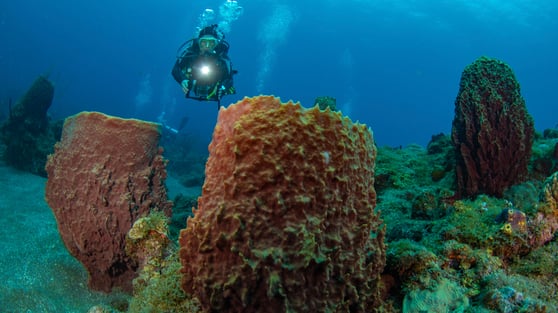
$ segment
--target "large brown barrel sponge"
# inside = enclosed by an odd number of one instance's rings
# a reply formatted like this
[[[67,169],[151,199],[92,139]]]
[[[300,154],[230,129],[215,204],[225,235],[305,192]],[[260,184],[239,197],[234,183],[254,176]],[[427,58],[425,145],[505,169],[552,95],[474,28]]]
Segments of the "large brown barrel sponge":
[[[322,111],[317,107],[306,109],[292,102],[282,103],[276,98],[267,95],[242,100],[226,109],[221,109],[209,149],[210,154],[206,167],[206,179],[197,209],[180,236],[180,256],[183,267],[183,289],[200,300],[205,311],[210,312],[373,312],[380,306],[380,276],[385,264],[384,229],[375,211],[374,168],[376,151],[371,132],[365,125],[353,123],[338,112]]]
[[[485,57],[481,57],[466,67],[462,74],[459,91],[455,104],[455,115],[452,128],[452,141],[456,150],[456,163],[457,193],[458,197],[465,197],[477,195],[482,193],[494,196],[501,197],[505,189],[524,180],[528,173],[528,164],[531,153],[534,133],[534,123],[526,108],[525,102],[520,93],[520,86],[511,68],[506,64],[498,60]]]
[[[157,124],[131,119],[123,119],[94,112],[82,112],[65,120],[61,141],[55,145],[55,153],[49,156],[46,167],[48,178],[46,186],[46,199],[56,218],[59,232],[65,245],[71,254],[82,263],[89,273],[89,287],[95,290],[109,292],[114,286],[131,291],[137,265],[125,252],[125,239],[127,233],[137,219],[148,214],[152,210],[161,210],[170,215],[172,203],[168,201],[164,181],[166,177],[165,162],[159,145],[160,132]]]

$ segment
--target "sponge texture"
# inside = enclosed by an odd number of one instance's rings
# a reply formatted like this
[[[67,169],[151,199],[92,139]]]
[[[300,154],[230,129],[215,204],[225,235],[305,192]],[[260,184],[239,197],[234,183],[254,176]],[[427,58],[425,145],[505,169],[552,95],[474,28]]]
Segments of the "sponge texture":
[[[226,109],[221,109],[210,146],[210,156],[206,165],[206,179],[197,209],[180,236],[183,289],[198,298],[206,311],[225,312],[373,312],[379,305],[380,274],[385,264],[384,232],[379,217],[374,211],[376,196],[374,188],[374,167],[376,150],[370,130],[364,125],[354,123],[339,113],[317,108],[305,109],[294,103],[281,103],[279,99],[267,95],[242,100]]]
[[[82,112],[65,120],[61,141],[55,145],[55,153],[49,156],[46,166],[48,177],[46,188],[46,199],[56,218],[59,232],[69,252],[84,265],[89,274],[89,287],[95,290],[109,292],[115,286],[128,291],[132,289],[132,280],[136,275],[137,264],[125,253],[125,242],[126,234],[137,219],[148,214],[152,210],[159,210],[169,214],[173,203],[168,201],[164,181],[166,177],[165,162],[162,156],[162,150],[158,146],[160,134],[159,125],[132,119],[123,119],[94,112]]]

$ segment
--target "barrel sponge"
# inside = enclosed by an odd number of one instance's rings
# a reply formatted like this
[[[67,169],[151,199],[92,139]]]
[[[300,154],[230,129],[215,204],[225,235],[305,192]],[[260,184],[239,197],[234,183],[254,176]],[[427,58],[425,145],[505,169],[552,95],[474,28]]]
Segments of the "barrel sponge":
[[[374,170],[376,151],[371,132],[365,125],[354,123],[339,113],[317,108],[305,109],[297,103],[281,103],[279,99],[269,96],[259,96],[242,100],[226,109],[221,109],[209,149],[210,155],[206,165],[206,178],[197,208],[180,235],[180,255],[183,275],[182,288],[200,300],[205,311],[213,312],[372,312],[380,306],[380,276],[385,264],[384,229],[375,208]]]
[[[534,135],[534,121],[528,112],[523,98],[520,92],[520,86],[510,66],[499,60],[486,57],[481,57],[466,67],[461,76],[460,87],[455,103],[455,115],[452,125],[452,141],[456,150],[456,176],[458,197],[466,197],[473,196],[483,193],[501,198],[505,189],[526,179]]]
[[[115,286],[131,291],[132,281],[136,274],[137,265],[125,252],[126,235],[136,220],[155,209],[170,214],[172,203],[168,201],[164,181],[166,177],[165,162],[158,144],[160,136],[159,125],[134,119],[123,119],[96,112],[83,112],[65,119],[61,141],[56,144],[54,154],[49,156],[46,166],[48,177],[46,188],[46,199],[56,218],[59,232],[65,245],[71,254],[82,263],[89,273],[89,287],[95,290],[109,292]]]

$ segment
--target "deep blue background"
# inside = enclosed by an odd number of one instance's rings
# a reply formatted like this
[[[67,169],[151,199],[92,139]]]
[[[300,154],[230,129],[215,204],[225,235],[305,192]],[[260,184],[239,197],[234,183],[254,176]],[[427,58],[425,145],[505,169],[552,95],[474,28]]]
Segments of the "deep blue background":
[[[237,0],[245,13],[233,23],[226,37],[231,45],[230,55],[239,73],[234,79],[238,95],[225,98],[224,105],[260,93],[277,95],[283,100],[299,101],[305,106],[312,106],[315,96],[332,95],[345,114],[370,126],[379,145],[399,146],[414,143],[425,145],[435,133],[450,133],[461,72],[478,57],[484,55],[502,60],[514,69],[529,111],[534,117],[537,130],[554,127],[558,122],[556,92],[558,80],[558,0],[513,0],[491,1],[481,0],[423,1],[371,0],[317,1]],[[206,1],[166,0],[162,1],[128,0],[111,1],[39,0],[21,0],[0,2],[0,109],[5,114],[9,97],[16,101],[39,74],[47,74],[56,85],[55,100],[49,113],[55,118],[62,118],[83,110],[93,110],[124,117],[134,117],[156,121],[163,110],[169,125],[176,126],[182,117],[189,116],[186,131],[199,135],[209,142],[217,114],[215,104],[185,100],[170,74],[178,46],[193,36],[203,9],[210,8],[217,12],[225,0]]]

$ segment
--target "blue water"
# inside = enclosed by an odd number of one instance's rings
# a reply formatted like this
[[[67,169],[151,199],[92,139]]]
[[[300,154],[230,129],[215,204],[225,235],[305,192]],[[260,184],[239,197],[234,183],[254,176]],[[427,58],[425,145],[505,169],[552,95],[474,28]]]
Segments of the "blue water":
[[[238,0],[235,4],[242,9],[242,15],[219,14],[219,9],[233,3],[222,0],[203,1],[169,0],[162,1],[122,0],[118,1],[21,0],[1,2],[0,9],[0,111],[6,113],[8,99],[18,99],[38,75],[47,74],[56,86],[55,99],[49,113],[55,118],[62,118],[83,110],[94,110],[124,117],[133,117],[156,121],[163,111],[168,125],[176,126],[185,115],[190,119],[185,130],[209,140],[216,118],[216,104],[186,100],[170,75],[177,49],[183,41],[193,36],[205,9],[214,9],[215,23],[229,22],[226,38],[231,45],[230,55],[239,74],[234,78],[238,94],[224,98],[224,105],[247,96],[270,94],[311,106],[316,96],[333,96],[345,114],[370,126],[379,145],[399,146],[415,143],[426,145],[433,134],[450,132],[461,71],[481,55],[501,59],[513,68],[522,88],[522,93],[538,130],[555,127],[558,122],[555,90],[558,82],[558,2],[554,0],[421,0],[318,1],[314,0]]]

